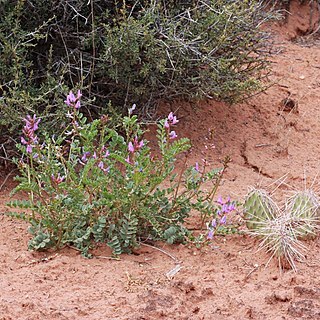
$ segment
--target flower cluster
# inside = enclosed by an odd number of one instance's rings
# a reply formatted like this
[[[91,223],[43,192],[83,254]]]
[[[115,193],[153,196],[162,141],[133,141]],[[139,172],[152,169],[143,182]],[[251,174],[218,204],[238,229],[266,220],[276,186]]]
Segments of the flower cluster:
[[[81,107],[80,103],[80,99],[82,95],[80,90],[78,90],[77,95],[77,96],[74,95],[72,91],[70,91],[68,95],[66,100],[64,102],[69,106],[73,107],[75,109],[79,109]]]
[[[25,119],[23,119],[25,122],[25,127],[24,125],[23,130],[24,138],[22,135],[21,139],[21,143],[25,145],[26,145],[26,152],[28,153],[32,153],[32,150],[34,146],[38,144],[38,139],[35,133],[35,132],[38,128],[38,125],[41,119],[37,119],[35,114],[32,118],[30,115],[27,115]]]
[[[139,143],[137,136],[134,139],[133,143],[131,142],[129,142],[128,146],[128,150],[130,153],[134,153],[136,151],[141,149],[144,145],[144,141],[142,139]]]
[[[100,151],[100,153],[98,150],[98,155],[96,151],[95,151],[92,153],[88,151],[84,151],[81,158],[81,163],[84,164],[87,162],[90,157],[96,160],[97,160],[97,165],[102,171],[106,173],[109,172],[110,168],[111,167],[105,167],[105,164],[103,160],[109,157],[110,153],[108,149],[104,146],[103,146]]]
[[[133,158],[135,152],[140,150],[144,145],[144,141],[143,140],[139,141],[137,136],[136,135],[132,143],[131,140],[128,144],[128,149],[129,153],[130,153],[126,159],[126,162],[130,164],[131,162],[130,155],[131,153]]]
[[[175,115],[174,116],[173,112],[170,112],[166,120],[165,121],[164,125],[168,132],[169,138],[169,139],[173,139],[177,138],[177,135],[175,131],[173,130],[171,130],[171,126],[177,124],[179,121]]]
[[[233,201],[232,203],[230,197],[228,197],[224,202],[221,196],[219,196],[217,201],[218,207],[216,213],[216,217],[212,219],[211,223],[208,224],[208,239],[212,239],[217,228],[222,225],[225,225],[227,221],[227,215],[232,212],[236,210],[236,207]]]

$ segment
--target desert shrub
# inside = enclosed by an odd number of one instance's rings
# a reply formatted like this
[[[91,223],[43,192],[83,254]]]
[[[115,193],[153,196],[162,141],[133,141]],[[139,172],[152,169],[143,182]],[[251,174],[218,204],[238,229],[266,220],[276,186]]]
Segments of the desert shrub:
[[[173,113],[159,122],[157,131],[158,153],[149,149],[148,142],[143,137],[143,132],[136,115],[132,115],[133,108],[129,110],[129,116],[124,117],[118,124],[118,128],[110,127],[108,117],[104,117],[88,123],[86,118],[79,112],[81,95],[79,91],[76,97],[71,92],[66,100],[68,125],[60,135],[47,136],[43,139],[36,135],[42,122],[35,116],[26,116],[21,143],[17,146],[24,156],[16,160],[21,174],[17,179],[19,183],[14,192],[22,190],[29,194],[29,200],[13,201],[8,205],[30,210],[24,213],[7,213],[11,216],[29,221],[30,225],[29,230],[33,237],[29,243],[29,249],[42,250],[53,247],[58,248],[67,245],[73,245],[87,255],[93,240],[108,243],[115,255],[132,250],[142,240],[164,240],[171,243],[184,241],[187,231],[183,224],[191,209],[199,211],[203,222],[215,214],[214,198],[227,162],[222,169],[209,170],[204,166],[195,165],[176,172],[175,165],[177,159],[191,147],[187,138],[178,138],[175,129],[179,121]],[[202,183],[207,183],[207,190],[201,190]]]
[[[12,144],[14,145],[17,133],[21,127],[21,120],[26,113],[41,113],[43,118],[48,125],[46,129],[54,128],[54,131],[63,126],[64,118],[59,108],[60,97],[60,92],[67,90],[60,75],[56,75],[53,71],[52,61],[53,55],[52,46],[45,54],[47,55],[46,64],[43,68],[36,64],[35,56],[39,54],[38,58],[41,59],[41,54],[37,50],[37,44],[45,40],[45,34],[51,19],[45,21],[41,20],[31,28],[27,28],[26,22],[28,17],[26,15],[26,1],[10,1],[2,0],[0,7],[0,142],[4,153],[0,155],[7,160],[11,158]]]
[[[104,0],[100,1],[60,0],[1,0],[0,12],[0,131],[12,136],[26,113],[36,113],[42,117],[46,129],[64,128],[65,122],[61,108],[63,92],[75,87],[80,88],[86,93],[85,113],[91,119],[98,118],[100,114],[108,112],[108,100],[122,113],[133,103],[138,103],[145,112],[159,100],[171,98],[201,98],[210,96],[216,99],[232,101],[248,96],[259,89],[267,66],[268,38],[258,26],[270,18],[270,14],[263,11],[262,1],[219,0],[215,1],[173,0],[151,1],[120,1]]]
[[[98,75],[104,76],[115,89],[108,97],[123,103],[124,96],[126,101],[142,101],[144,104],[166,98],[197,98],[212,97],[216,99],[233,101],[251,94],[259,88],[262,72],[267,64],[261,50],[265,48],[265,35],[257,26],[263,18],[263,13],[257,2],[225,1],[216,1],[200,2],[187,8],[175,8],[171,10],[163,10],[161,5],[150,5],[140,14],[138,19],[129,15],[120,20],[116,26],[105,24],[101,31],[101,37],[105,40],[102,47],[101,58],[98,64]]]

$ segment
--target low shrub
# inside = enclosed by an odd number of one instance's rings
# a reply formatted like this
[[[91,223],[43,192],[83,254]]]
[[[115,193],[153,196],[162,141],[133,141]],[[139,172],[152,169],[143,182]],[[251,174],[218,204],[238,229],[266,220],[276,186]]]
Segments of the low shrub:
[[[202,99],[206,97],[233,102],[250,95],[261,87],[261,79],[265,74],[265,70],[268,64],[265,50],[267,46],[266,35],[258,26],[264,19],[268,20],[260,2],[254,1],[220,1],[204,1],[188,2],[188,6],[173,5],[171,9],[164,10],[163,6],[155,2],[133,15],[126,13],[117,25],[103,24],[100,33],[100,38],[104,40],[102,46],[101,54],[97,64],[97,76],[106,79],[107,83],[115,89],[106,96],[119,105],[133,101],[139,101],[145,104],[166,98]]]
[[[17,179],[20,183],[13,192],[26,191],[29,195],[29,200],[14,200],[8,205],[29,210],[24,213],[9,213],[10,216],[26,220],[31,224],[29,230],[33,237],[29,243],[29,249],[42,250],[53,247],[58,248],[68,245],[73,245],[87,255],[92,244],[92,240],[106,242],[116,255],[130,250],[144,240],[164,240],[169,243],[182,242],[188,232],[183,224],[192,209],[200,212],[203,223],[215,213],[214,198],[227,162],[221,168],[208,171],[206,164],[189,167],[177,172],[175,164],[180,155],[190,149],[190,144],[187,138],[178,138],[175,129],[179,121],[173,113],[158,123],[157,137],[159,150],[154,155],[143,136],[143,131],[135,115],[133,115],[134,107],[129,110],[129,115],[123,118],[116,128],[111,126],[106,116],[89,123],[80,111],[81,92],[75,96],[71,91],[66,100],[68,125],[61,134],[41,138],[36,135],[41,124],[40,118],[28,116],[24,119],[25,125],[18,149],[24,155],[16,161],[21,174]],[[203,183],[211,184],[213,188],[201,189]]]
[[[99,1],[61,0],[1,0],[0,13],[0,131],[4,140],[15,138],[24,114],[36,114],[41,116],[43,127],[53,132],[66,126],[61,101],[65,92],[72,88],[81,88],[88,98],[83,105],[86,116],[91,120],[111,111],[105,101],[111,101],[116,110],[124,114],[132,102],[144,107],[139,112],[147,114],[150,106],[155,106],[159,100],[180,98],[187,99],[201,99],[206,97],[233,102],[246,97],[261,89],[262,81],[267,73],[269,49],[268,35],[259,27],[273,16],[264,9],[263,1],[253,0],[248,1],[226,0],[211,1],[207,0],[117,1],[105,0]]]

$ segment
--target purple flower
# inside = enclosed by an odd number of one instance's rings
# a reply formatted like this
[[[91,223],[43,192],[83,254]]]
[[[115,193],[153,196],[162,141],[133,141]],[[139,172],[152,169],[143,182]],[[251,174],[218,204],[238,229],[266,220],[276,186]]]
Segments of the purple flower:
[[[79,109],[81,107],[80,100],[78,100],[74,106],[75,109]]]
[[[232,204],[229,204],[228,211],[229,209],[229,212],[236,210],[236,207],[234,203],[230,203]]]
[[[98,165],[98,166],[102,171],[106,173],[110,171],[110,167],[105,168],[104,165],[103,161],[100,161]]]
[[[91,153],[89,152],[84,152],[81,158],[81,161],[85,163],[86,161],[87,163],[88,158],[87,160],[88,155],[89,157]]]
[[[173,139],[177,138],[177,135],[175,131],[171,131],[169,134],[169,138],[172,139]]]
[[[222,196],[220,195],[217,200],[217,202],[218,204],[223,205],[224,203],[222,199]]]
[[[215,227],[216,229],[217,223],[216,219],[213,219],[211,223],[211,225],[214,229]]]
[[[105,154],[102,156],[105,158],[107,158],[110,154],[109,150],[106,150]]]
[[[129,154],[128,157],[124,160],[129,164],[131,164],[130,158]]]
[[[32,153],[32,149],[33,149],[31,145],[29,144],[27,144],[26,151],[28,153]]]
[[[223,201],[222,197],[220,195],[217,200],[217,202],[221,207],[219,211],[220,211],[220,215],[222,213],[229,213],[235,210],[236,208],[235,204],[231,202],[231,200],[229,196],[226,201]],[[218,213],[219,215],[219,212]]]
[[[228,204],[223,204],[221,210],[221,212],[226,213],[228,213]]]
[[[178,123],[180,121],[176,119],[178,118],[172,113],[174,112],[170,112],[167,118],[168,119],[165,119],[164,126],[169,132],[170,128],[170,125],[174,125]]]
[[[199,171],[199,165],[197,161],[195,164],[195,169],[198,173]]]
[[[132,153],[134,153],[135,149],[133,144],[131,143],[133,142],[129,142],[128,145],[128,151]]]
[[[227,219],[225,214],[220,220],[220,224],[226,224]]]
[[[214,231],[210,229],[208,232],[207,238],[210,240],[212,240],[214,235]]]
[[[177,124],[179,121],[178,119],[177,121],[177,117],[172,113],[174,112],[170,112],[167,118],[168,119],[170,124],[173,125]]]
[[[67,96],[67,98],[64,102],[69,106],[70,106],[74,103],[76,99],[75,96],[71,90]]]
[[[23,121],[25,121],[26,125],[25,123],[25,128],[29,130],[34,131],[38,130],[38,125],[41,120],[42,119],[36,119],[36,115],[34,115],[31,119],[31,116],[29,115],[27,115],[26,118],[23,119]]]
[[[81,105],[80,104],[80,99],[82,95],[80,90],[78,90],[77,95],[77,96],[74,95],[72,91],[70,91],[65,101],[64,102],[69,106],[71,106],[75,108],[75,109],[79,109]]]
[[[134,138],[134,148],[137,150],[141,149],[144,145],[144,141],[142,139],[139,143],[137,136]]]
[[[22,120],[25,121],[25,127],[24,125],[23,130],[24,138],[22,135],[21,139],[21,143],[25,145],[26,145],[26,152],[28,153],[32,153],[33,148],[37,143],[38,145],[38,139],[35,133],[35,132],[38,128],[38,125],[41,119],[37,119],[35,114],[33,117],[32,117],[28,115]]]
[[[128,150],[130,153],[134,153],[136,151],[140,149],[144,146],[144,141],[142,140],[139,142],[137,137],[135,137],[133,143],[131,142],[128,143]]]

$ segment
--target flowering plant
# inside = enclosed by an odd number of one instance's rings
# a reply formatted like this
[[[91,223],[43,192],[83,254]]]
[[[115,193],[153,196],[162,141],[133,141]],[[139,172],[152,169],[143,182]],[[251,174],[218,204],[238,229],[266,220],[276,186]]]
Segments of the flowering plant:
[[[207,239],[212,240],[214,236],[214,235],[221,232],[221,230],[225,231],[225,227],[227,223],[228,217],[232,212],[236,211],[237,207],[237,203],[235,201],[231,201],[230,197],[229,197],[224,201],[220,195],[217,200],[217,205],[215,210],[213,216],[212,220],[208,223],[207,224],[208,234]]]
[[[45,136],[42,140],[35,134],[41,122],[36,115],[26,117],[21,143],[18,147],[24,156],[17,161],[21,174],[17,179],[20,183],[13,192],[23,190],[29,192],[29,201],[11,201],[10,206],[31,209],[26,213],[11,213],[11,215],[28,221],[31,225],[29,230],[33,237],[29,243],[29,248],[38,250],[53,247],[59,248],[65,245],[73,245],[87,255],[93,240],[106,242],[112,249],[114,254],[129,251],[141,241],[162,239],[170,243],[184,240],[187,230],[182,226],[191,209],[197,210],[205,217],[214,207],[212,200],[220,181],[224,169],[207,171],[205,163],[201,171],[198,164],[177,173],[175,169],[175,163],[179,155],[190,149],[189,139],[178,138],[175,129],[180,120],[171,112],[167,118],[158,123],[157,136],[159,150],[158,155],[152,157],[152,152],[143,136],[144,132],[139,124],[137,116],[133,114],[135,105],[129,110],[129,114],[119,123],[121,134],[114,128],[110,127],[108,117],[105,116],[89,123],[80,111],[81,107],[81,91],[76,96],[71,91],[65,101],[69,123],[62,134],[58,136]],[[204,191],[199,187],[206,182],[212,182],[211,191]]]

